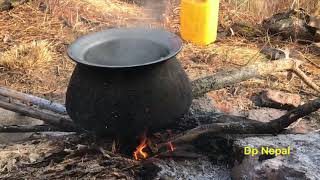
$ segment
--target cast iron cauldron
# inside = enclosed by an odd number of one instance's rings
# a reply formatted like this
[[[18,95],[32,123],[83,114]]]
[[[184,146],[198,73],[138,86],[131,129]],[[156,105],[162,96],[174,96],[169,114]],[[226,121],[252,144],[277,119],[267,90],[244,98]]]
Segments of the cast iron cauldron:
[[[95,33],[81,37],[77,40],[69,47],[68,52],[69,57],[77,63],[69,83],[69,85],[66,96],[66,104],[67,112],[77,125],[85,129],[96,133],[100,135],[133,136],[138,135],[146,129],[151,130],[156,130],[168,127],[179,119],[183,114],[187,112],[192,100],[190,81],[175,56],[181,49],[182,43],[179,37],[171,33],[159,30],[145,29],[112,29],[106,31]]]

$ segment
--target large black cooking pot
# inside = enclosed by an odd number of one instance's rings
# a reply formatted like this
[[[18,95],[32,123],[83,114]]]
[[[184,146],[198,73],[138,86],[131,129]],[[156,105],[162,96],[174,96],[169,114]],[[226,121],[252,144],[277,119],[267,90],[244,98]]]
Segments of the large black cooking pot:
[[[191,89],[188,77],[175,57],[180,50],[182,43],[179,37],[175,35],[161,30],[143,29],[113,29],[105,31],[91,34],[80,38],[71,45],[68,50],[68,54],[70,58],[77,62],[77,64],[71,77],[66,96],[66,104],[67,112],[77,125],[83,128],[101,135],[131,136],[138,135],[146,129],[151,130],[155,130],[166,128],[177,121],[189,108],[192,100]]]

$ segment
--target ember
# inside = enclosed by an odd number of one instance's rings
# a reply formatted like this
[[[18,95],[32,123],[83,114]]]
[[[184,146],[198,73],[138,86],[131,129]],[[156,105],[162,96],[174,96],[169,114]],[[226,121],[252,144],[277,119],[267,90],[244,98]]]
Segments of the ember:
[[[145,159],[149,156],[147,152],[144,151],[144,150],[147,146],[147,138],[145,137],[143,137],[142,141],[138,147],[137,146],[135,153],[134,151],[133,155],[136,161],[137,160],[141,160]]]
[[[176,149],[172,143],[173,142],[169,142],[167,143],[170,151],[174,151]]]

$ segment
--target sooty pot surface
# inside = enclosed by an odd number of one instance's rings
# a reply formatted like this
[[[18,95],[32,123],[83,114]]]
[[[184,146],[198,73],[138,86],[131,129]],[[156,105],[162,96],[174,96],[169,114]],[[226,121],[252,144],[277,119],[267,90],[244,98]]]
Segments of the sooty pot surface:
[[[66,97],[66,105],[68,113],[75,123],[83,128],[94,132],[99,135],[128,136],[138,135],[144,132],[145,129],[152,130],[167,128],[178,120],[183,114],[187,112],[192,100],[190,83],[188,78],[180,64],[174,56],[181,50],[181,42],[178,37],[170,33],[158,30],[138,29],[115,29],[89,35],[79,39],[70,47],[68,53],[70,57],[78,63],[71,77]]]

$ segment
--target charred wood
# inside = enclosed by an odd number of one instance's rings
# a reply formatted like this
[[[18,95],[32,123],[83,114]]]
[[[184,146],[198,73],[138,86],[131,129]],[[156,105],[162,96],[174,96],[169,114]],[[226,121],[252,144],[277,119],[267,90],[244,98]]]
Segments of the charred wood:
[[[242,117],[233,116],[227,115],[222,115],[216,118],[215,123],[205,125],[201,125],[197,127],[190,130],[184,132],[170,139],[169,142],[176,144],[191,142],[195,140],[202,135],[207,134],[277,134],[283,131],[287,127],[294,122],[303,117],[316,111],[320,108],[320,98],[319,98],[298,107],[288,112],[288,113],[281,117],[272,121],[265,123],[252,120]],[[159,146],[160,147],[166,146],[166,143]]]

